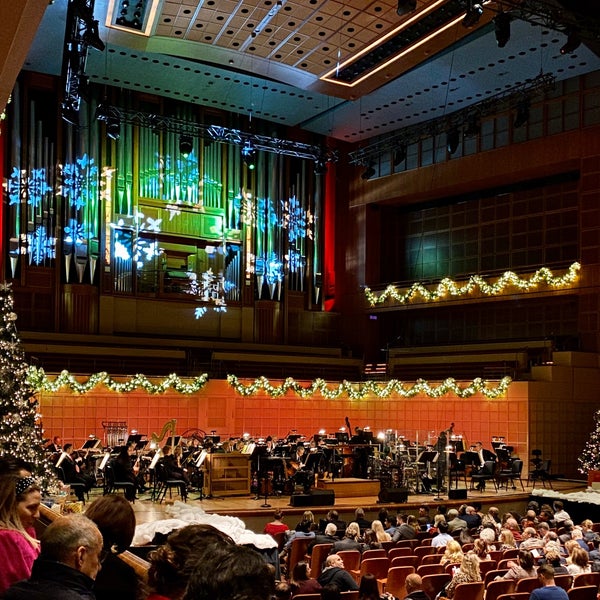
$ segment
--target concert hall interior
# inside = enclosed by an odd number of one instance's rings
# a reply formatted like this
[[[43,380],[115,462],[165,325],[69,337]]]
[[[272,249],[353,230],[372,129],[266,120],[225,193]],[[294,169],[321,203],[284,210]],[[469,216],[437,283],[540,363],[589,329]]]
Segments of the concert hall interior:
[[[125,0],[15,0],[0,7],[0,240],[1,264],[0,315],[17,327],[46,442],[57,436],[77,452],[49,452],[60,475],[68,480],[72,460],[86,471],[77,495],[117,490],[132,500],[141,519],[150,519],[174,498],[258,520],[272,506],[300,515],[305,506],[335,506],[348,513],[359,503],[373,514],[379,504],[461,503],[466,499],[507,507],[523,502],[539,487],[564,491],[585,488],[590,473],[578,461],[593,431],[600,395],[600,25],[594,0],[536,0],[539,14],[523,9],[530,1],[481,2],[480,20],[463,22],[474,2],[417,0],[414,13],[404,14],[397,0],[204,2],[143,0],[136,18]],[[498,40],[499,15],[510,15],[510,26]],[[167,486],[169,464],[178,483]],[[119,472],[119,460],[136,473]]]

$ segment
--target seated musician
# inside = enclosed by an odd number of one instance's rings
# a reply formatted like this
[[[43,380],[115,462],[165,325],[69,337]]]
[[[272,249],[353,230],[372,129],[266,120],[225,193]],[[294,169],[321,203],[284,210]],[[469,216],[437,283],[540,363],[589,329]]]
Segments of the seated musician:
[[[473,466],[472,474],[481,473],[483,470],[486,461],[496,461],[496,455],[489,450],[483,448],[483,443],[479,441],[474,444],[474,452],[478,455],[477,464]],[[481,491],[485,490],[485,481],[480,481],[477,486],[477,489]]]
[[[52,441],[45,446],[45,450],[50,453],[55,454],[61,452],[62,448],[62,441],[61,437],[57,435],[53,437]]]
[[[134,484],[132,487],[127,486],[124,490],[125,496],[130,501],[135,499],[136,490],[145,491],[145,487],[143,477],[139,477],[139,469],[134,469],[136,461],[134,456],[135,450],[135,445],[125,445],[120,448],[118,456],[112,462],[114,473],[115,481],[124,482],[130,482]]]
[[[303,444],[298,444],[294,455],[290,462],[292,469],[295,469],[295,473],[292,475],[292,479],[295,485],[299,485],[303,486],[304,493],[308,493],[314,482],[314,472],[311,470],[306,468],[306,462],[308,457]]]
[[[73,447],[70,443],[64,445],[63,458],[60,463],[65,477],[65,483],[83,483],[85,486],[85,492],[88,492],[92,488],[95,483],[95,478],[85,473],[79,463],[73,455]],[[76,492],[79,500],[84,500],[84,492],[76,488]]]
[[[172,479],[176,479],[184,481],[186,485],[186,487],[189,486],[189,480],[185,469],[181,465],[180,459],[181,451],[180,447],[173,448],[172,446],[167,445],[163,447],[163,455],[160,461],[164,467],[167,478]]]

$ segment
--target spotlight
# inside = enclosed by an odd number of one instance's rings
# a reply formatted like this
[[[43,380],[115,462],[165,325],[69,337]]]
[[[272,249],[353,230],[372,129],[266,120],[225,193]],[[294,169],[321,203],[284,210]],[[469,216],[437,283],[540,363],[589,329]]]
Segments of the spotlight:
[[[366,169],[360,177],[364,180],[368,180],[375,176],[376,175],[376,171],[373,164],[371,162],[367,167]]]
[[[85,31],[83,35],[83,40],[87,45],[100,51],[105,51],[105,46],[104,42],[100,39],[99,35],[98,26],[98,20],[91,20],[86,23],[86,27]]]
[[[416,0],[398,0],[397,11],[398,16],[402,16],[410,13],[416,10],[417,3]]]
[[[179,150],[182,155],[186,158],[193,152],[193,142],[192,137],[188,135],[182,134],[179,140]]]
[[[242,149],[242,158],[244,163],[249,170],[254,170],[256,165],[255,164],[255,157],[256,153],[251,141],[246,141]]]
[[[512,126],[515,128],[519,128],[526,124],[529,119],[529,114],[530,106],[528,100],[523,100],[518,104],[516,116]]]
[[[405,145],[401,145],[394,151],[393,156],[393,166],[395,167],[402,163],[406,158],[406,147]]]
[[[447,131],[446,135],[447,151],[450,154],[454,154],[458,148],[460,138],[458,128],[454,127]]]
[[[573,53],[581,44],[581,40],[577,31],[573,29],[574,30],[567,31],[567,40],[565,44],[560,48],[560,53],[564,55]]]
[[[493,19],[495,32],[495,36],[498,47],[501,48],[505,47],[510,39],[511,31],[510,32],[512,17],[507,13],[502,11]]]
[[[462,25],[466,28],[470,28],[477,24],[483,12],[482,5],[472,0],[468,0],[467,9],[464,17],[462,21]]]

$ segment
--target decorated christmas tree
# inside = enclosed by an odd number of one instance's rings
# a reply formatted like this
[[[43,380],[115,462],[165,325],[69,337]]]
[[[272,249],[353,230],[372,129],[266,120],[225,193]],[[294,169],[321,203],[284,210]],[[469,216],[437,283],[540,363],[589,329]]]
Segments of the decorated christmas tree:
[[[0,456],[8,455],[20,458],[31,464],[36,477],[40,478],[44,487],[53,486],[56,482],[51,466],[46,457],[43,446],[42,433],[39,423],[38,405],[34,391],[27,380],[29,366],[26,361],[16,327],[17,316],[13,309],[13,298],[10,284],[0,283]]]
[[[600,410],[595,413],[594,419],[595,423],[595,428],[590,435],[590,437],[578,459],[580,464],[579,471],[582,473],[586,474],[591,470],[600,470]]]

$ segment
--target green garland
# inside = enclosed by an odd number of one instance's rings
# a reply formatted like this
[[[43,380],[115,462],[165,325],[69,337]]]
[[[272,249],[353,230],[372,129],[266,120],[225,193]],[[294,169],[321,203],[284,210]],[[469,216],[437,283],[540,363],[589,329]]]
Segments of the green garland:
[[[83,383],[78,382],[75,377],[65,370],[61,372],[59,376],[52,380],[47,377],[43,369],[30,366],[27,378],[29,384],[37,391],[45,391],[56,392],[65,387],[76,393],[84,394],[89,392],[99,385],[103,385],[115,393],[129,393],[141,388],[152,394],[164,394],[170,387],[181,394],[190,395],[199,392],[205,385],[208,380],[208,375],[204,374],[194,379],[192,383],[185,383],[175,374],[171,374],[156,385],[143,375],[138,374],[121,382],[115,381],[105,372],[100,372],[92,375]]]
[[[527,292],[533,291],[542,283],[552,288],[560,289],[572,285],[577,280],[581,267],[580,263],[576,262],[571,265],[566,273],[561,276],[554,276],[548,268],[544,267],[538,270],[530,278],[522,278],[510,271],[505,272],[495,283],[490,284],[480,275],[472,275],[465,284],[460,285],[449,278],[442,279],[435,289],[430,290],[419,282],[413,283],[406,292],[401,292],[397,287],[390,285],[378,296],[367,287],[364,291],[367,300],[372,308],[390,299],[399,304],[406,304],[416,300],[420,296],[423,302],[433,302],[467,295],[478,290],[483,294],[489,296],[495,296],[510,293],[516,288],[520,291]]]
[[[479,392],[489,399],[495,399],[504,396],[512,381],[511,377],[505,377],[494,387],[489,387],[488,383],[479,378],[474,379],[468,386],[461,388],[453,378],[449,378],[437,386],[431,386],[427,381],[419,380],[410,387],[405,387],[403,382],[396,380],[391,380],[385,384],[369,381],[362,383],[353,383],[345,381],[336,386],[332,387],[323,379],[316,379],[308,387],[303,387],[292,378],[287,378],[280,386],[272,386],[266,377],[258,377],[254,382],[247,385],[242,384],[235,375],[228,375],[227,380],[237,393],[243,396],[251,396],[262,390],[272,397],[277,398],[286,394],[289,389],[302,398],[308,398],[313,396],[318,392],[327,399],[336,399],[345,394],[352,400],[364,399],[369,393],[381,398],[389,397],[393,392],[404,398],[412,398],[420,394],[424,394],[431,398],[439,398],[451,392],[462,398],[467,398]]]
[[[419,379],[413,386],[407,386],[399,380],[391,380],[384,384],[372,381],[357,383],[343,381],[336,386],[321,379],[316,379],[309,385],[304,387],[292,378],[287,378],[281,385],[273,386],[266,377],[259,377],[246,386],[234,375],[227,375],[227,382],[241,396],[251,396],[263,391],[273,398],[278,398],[284,395],[290,390],[302,398],[310,398],[319,393],[323,398],[336,399],[344,395],[353,400],[363,399],[370,394],[380,398],[386,398],[395,393],[404,398],[412,398],[420,394],[433,398],[439,398],[450,392],[463,399],[478,393],[489,399],[496,399],[505,395],[512,381],[511,377],[503,377],[495,387],[478,377],[465,387],[460,387],[452,377],[435,386],[430,385],[427,381]],[[51,380],[41,368],[31,366],[28,370],[27,381],[35,391],[57,392],[62,388],[67,388],[78,394],[87,394],[100,384],[117,393],[129,393],[141,388],[152,394],[162,394],[171,388],[177,392],[186,395],[196,394],[205,386],[208,380],[207,373],[193,379],[192,383],[185,383],[175,374],[171,374],[156,385],[143,375],[138,374],[123,381],[115,381],[105,371],[91,375],[85,382],[80,382],[65,369],[57,377]]]

